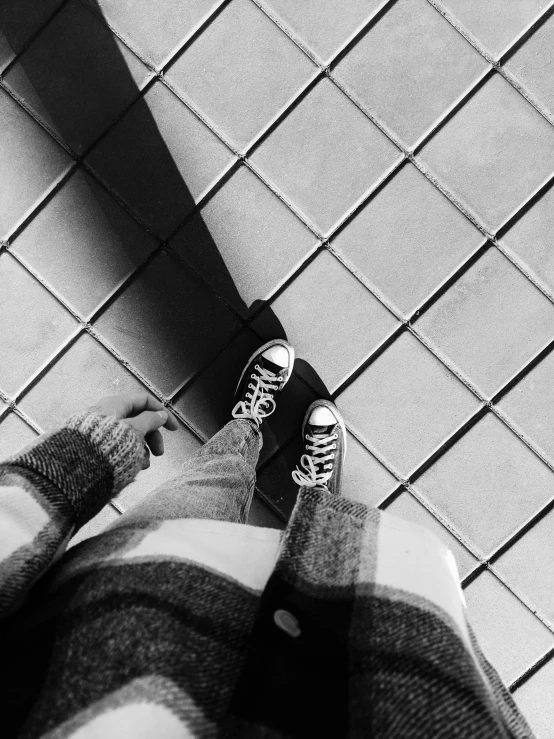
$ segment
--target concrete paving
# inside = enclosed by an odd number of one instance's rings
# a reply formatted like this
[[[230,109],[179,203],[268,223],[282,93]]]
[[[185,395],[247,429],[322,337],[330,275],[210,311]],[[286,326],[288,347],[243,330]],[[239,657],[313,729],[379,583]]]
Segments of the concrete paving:
[[[297,495],[291,475],[300,455],[299,428],[306,408],[315,397],[332,397],[345,415],[349,435],[343,494],[429,526],[454,551],[472,622],[483,646],[541,739],[554,737],[554,129],[554,3],[550,0],[302,0],[171,0],[120,2],[109,0],[5,0],[0,9],[0,449],[3,457],[104,395],[145,388],[168,404],[180,421],[180,431],[165,434],[166,452],[78,535],[92,536],[162,481],[178,473],[183,461],[228,420],[236,381],[248,356],[266,340],[286,336],[298,350],[295,372],[266,431],[251,524],[284,527]]]

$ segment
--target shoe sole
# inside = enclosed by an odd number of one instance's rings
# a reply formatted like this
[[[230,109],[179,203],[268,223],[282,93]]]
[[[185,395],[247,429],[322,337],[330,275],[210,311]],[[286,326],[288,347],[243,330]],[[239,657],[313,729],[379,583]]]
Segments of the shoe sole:
[[[289,364],[289,373],[287,379],[287,383],[290,378],[294,364],[295,358],[295,350],[289,343],[284,340],[277,339],[269,341],[253,353],[245,365],[238,382],[235,391],[235,396],[236,396],[238,389],[249,366],[254,359],[265,351],[273,346],[278,345],[284,346],[288,349],[291,360]]]
[[[330,410],[337,419],[337,420],[343,433],[342,463],[344,466],[347,444],[347,436],[345,423],[343,418],[335,404],[324,399],[320,399],[312,402],[307,410],[303,420],[302,431],[302,439],[305,440],[305,429],[312,411],[317,407],[324,406]]]

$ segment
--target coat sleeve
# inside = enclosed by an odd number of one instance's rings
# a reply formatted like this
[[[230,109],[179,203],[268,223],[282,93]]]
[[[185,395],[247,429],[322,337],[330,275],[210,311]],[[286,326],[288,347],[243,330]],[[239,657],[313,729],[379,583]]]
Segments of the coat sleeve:
[[[20,606],[32,586],[63,553],[71,537],[128,484],[133,481],[143,466],[145,450],[139,434],[128,425],[112,417],[86,410],[69,418],[63,426],[40,436],[16,454],[0,462],[0,620]]]

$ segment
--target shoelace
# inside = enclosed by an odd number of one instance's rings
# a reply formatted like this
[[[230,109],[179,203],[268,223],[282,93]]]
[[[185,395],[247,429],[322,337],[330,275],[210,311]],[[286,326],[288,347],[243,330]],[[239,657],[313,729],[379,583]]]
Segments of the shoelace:
[[[239,401],[233,409],[232,414],[234,418],[246,418],[255,420],[259,427],[265,417],[271,414],[276,407],[275,400],[267,391],[277,391],[284,380],[285,379],[256,364],[255,369],[259,374],[251,374],[251,379],[257,380],[256,386],[252,383],[248,383],[248,389],[253,390],[253,393],[245,393],[246,401]],[[265,407],[269,404],[269,409]]]
[[[336,448],[336,444],[329,444],[338,438],[337,434],[332,435],[316,437],[307,434],[305,439],[313,443],[313,445],[306,445],[306,449],[313,452],[313,455],[303,454],[300,461],[301,466],[306,470],[306,473],[298,468],[292,472],[293,479],[299,486],[314,487],[317,485],[325,485],[332,475],[333,463],[324,464],[321,470],[330,470],[327,472],[318,472],[316,465],[334,459],[335,453],[325,454],[329,451]]]

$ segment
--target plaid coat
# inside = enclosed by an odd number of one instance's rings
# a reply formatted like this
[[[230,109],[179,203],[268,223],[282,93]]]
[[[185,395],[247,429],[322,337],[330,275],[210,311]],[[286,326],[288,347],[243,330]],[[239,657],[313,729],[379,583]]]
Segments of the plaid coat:
[[[353,501],[315,490],[300,495],[285,533],[274,569],[264,590],[255,591],[202,565],[164,553],[163,535],[149,555],[127,556],[144,533],[132,527],[110,530],[63,553],[71,536],[138,474],[144,451],[135,430],[117,420],[94,413],[81,413],[0,464],[0,579],[2,736],[41,737],[248,737],[291,737],[468,738],[533,737],[530,730],[496,672],[485,659],[468,625],[465,641],[447,613],[421,595],[392,585],[380,576],[378,540],[386,514]],[[291,629],[275,628],[276,611],[294,614]]]

